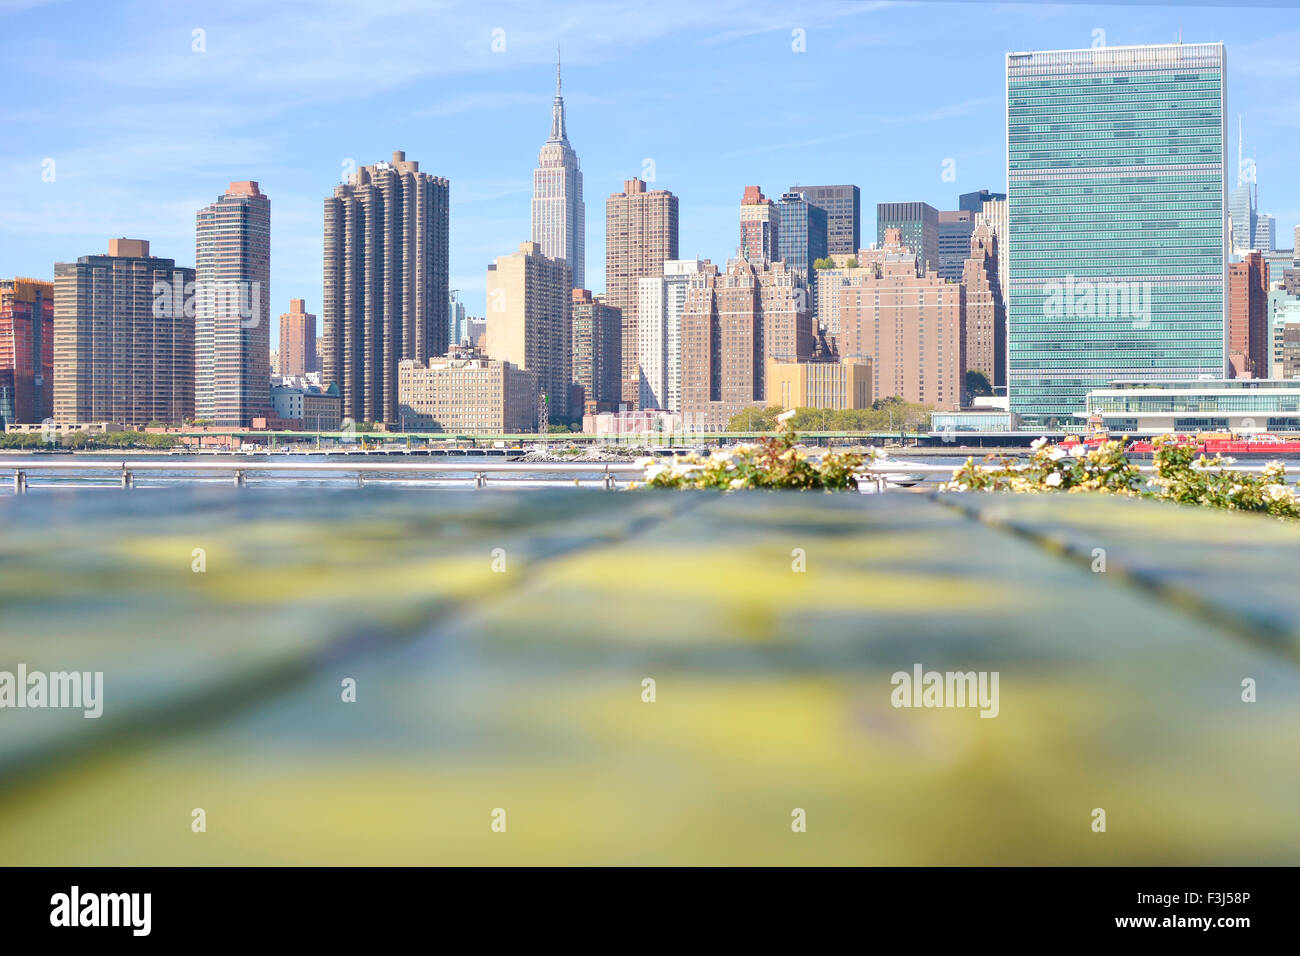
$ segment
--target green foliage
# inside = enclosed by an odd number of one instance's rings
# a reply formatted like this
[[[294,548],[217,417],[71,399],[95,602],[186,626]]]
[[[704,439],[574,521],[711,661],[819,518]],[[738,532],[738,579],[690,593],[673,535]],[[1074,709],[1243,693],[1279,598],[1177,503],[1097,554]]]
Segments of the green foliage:
[[[61,447],[76,450],[99,448],[140,449],[157,450],[173,448],[178,442],[174,436],[162,434],[152,434],[131,430],[125,430],[118,432],[98,433],[74,432],[59,436],[58,443]]]
[[[823,270],[835,268],[834,261],[829,258],[818,258],[814,260],[813,265],[814,270]]]
[[[970,396],[989,396],[993,394],[992,386],[984,372],[976,369],[968,369],[965,374],[965,389]]]
[[[859,267],[858,260],[854,257],[850,257],[845,264],[845,268],[851,269],[855,269]]]
[[[839,410],[808,408],[798,408],[789,423],[791,429],[798,432],[917,432],[926,430],[933,406],[907,402],[895,397],[879,400],[872,409],[843,409]],[[773,432],[778,430],[776,417],[784,411],[779,405],[763,408],[747,409],[732,417],[728,422],[726,430],[732,432]]]
[[[9,432],[0,434],[0,449],[36,449],[49,447],[41,433]]]
[[[716,451],[706,456],[693,453],[668,462],[642,458],[638,463],[645,467],[645,481],[633,487],[685,489],[712,489],[726,491],[745,489],[770,489],[840,491],[857,489],[854,474],[863,464],[863,456],[849,453],[827,453],[817,461],[810,460],[803,449],[796,447],[796,437],[792,430],[773,437]]]
[[[1211,459],[1167,435],[1156,440],[1155,475],[1146,481],[1124,453],[1122,441],[1107,441],[1091,451],[1081,444],[1069,449],[1037,440],[1031,458],[1021,461],[1011,458],[995,459],[992,467],[980,468],[970,457],[940,489],[944,491],[1008,491],[1026,493],[1074,492],[1100,492],[1207,506],[1229,510],[1260,512],[1291,519],[1300,518],[1300,499],[1286,481],[1282,462],[1269,462],[1261,476],[1231,470],[1233,459],[1216,456]]]

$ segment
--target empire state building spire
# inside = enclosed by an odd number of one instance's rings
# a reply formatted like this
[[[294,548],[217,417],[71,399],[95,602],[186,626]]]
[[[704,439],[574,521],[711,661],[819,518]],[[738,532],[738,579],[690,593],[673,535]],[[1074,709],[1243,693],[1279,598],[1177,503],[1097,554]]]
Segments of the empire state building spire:
[[[583,179],[578,157],[567,137],[566,120],[563,100],[560,55],[557,47],[556,81],[550,136],[541,148],[534,173],[532,209],[532,240],[540,244],[543,255],[563,260],[569,265],[573,288],[584,289],[585,273],[585,205],[583,199]]]
[[[568,145],[565,123],[565,116],[561,82],[561,67],[559,50],[557,46],[556,91],[552,111],[552,124],[550,136],[547,142]]]

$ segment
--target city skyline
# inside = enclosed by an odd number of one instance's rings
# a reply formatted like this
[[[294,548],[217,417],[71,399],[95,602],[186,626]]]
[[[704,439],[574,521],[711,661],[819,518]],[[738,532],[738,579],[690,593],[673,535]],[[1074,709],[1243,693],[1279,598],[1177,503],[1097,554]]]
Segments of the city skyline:
[[[815,5],[797,10],[659,7],[651,21],[576,5],[563,30],[525,12],[410,14],[418,25],[443,23],[450,54],[439,66],[420,61],[386,12],[358,25],[357,50],[335,63],[331,90],[360,70],[359,51],[383,49],[392,76],[369,76],[369,88],[350,87],[348,104],[313,89],[335,48],[320,34],[343,9],[330,11],[301,39],[253,36],[216,8],[175,14],[144,3],[126,7],[126,24],[152,10],[157,19],[109,52],[91,44],[97,12],[43,44],[61,51],[52,67],[13,40],[57,13],[40,4],[3,14],[2,70],[48,86],[50,107],[38,116],[13,102],[6,115],[16,142],[0,197],[9,213],[0,229],[0,257],[6,274],[51,278],[52,262],[73,260],[117,234],[148,238],[159,256],[193,263],[193,213],[227,182],[256,178],[276,200],[271,275],[273,315],[295,297],[321,315],[319,198],[336,185],[350,160],[358,167],[401,148],[451,183],[451,285],[462,290],[470,314],[483,315],[484,266],[529,236],[531,177],[538,141],[546,136],[555,45],[564,44],[568,133],[581,144],[587,191],[604,197],[634,174],[681,197],[680,255],[723,262],[735,253],[735,206],[745,184],[760,184],[770,197],[798,183],[852,183],[862,187],[863,243],[875,233],[875,203],[919,201],[950,210],[961,192],[1005,189],[1003,54],[1013,50],[1088,48],[1101,30],[1108,45],[1169,42],[1179,27],[1175,8],[1078,7],[1010,10],[978,4],[948,4],[941,24],[918,8],[893,4]],[[1284,180],[1300,104],[1285,82],[1297,70],[1265,7],[1246,24],[1225,8],[1198,8],[1181,13],[1183,39],[1220,39],[1228,45],[1228,123],[1245,114],[1246,153],[1256,158],[1260,211],[1275,216],[1280,246],[1300,221],[1300,185]],[[900,58],[933,67],[921,81],[893,90],[888,110],[849,94],[818,97],[851,62],[863,84],[883,79]],[[702,87],[719,100],[739,85],[727,65],[747,59],[774,76],[762,110],[683,109]],[[202,136],[182,137],[147,108],[149,96],[171,100],[185,95]],[[587,288],[603,292],[604,217],[588,210]],[[77,84],[92,76],[98,85],[92,97]],[[268,95],[268,70],[285,80]],[[128,90],[144,98],[128,106],[118,102]],[[293,61],[265,66],[273,50]],[[963,56],[943,54],[961,36]]]

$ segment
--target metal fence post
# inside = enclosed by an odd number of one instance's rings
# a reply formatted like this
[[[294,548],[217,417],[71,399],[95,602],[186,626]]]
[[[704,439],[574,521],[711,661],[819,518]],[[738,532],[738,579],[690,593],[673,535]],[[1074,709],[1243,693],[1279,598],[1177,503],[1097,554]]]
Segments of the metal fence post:
[[[21,470],[16,470],[14,477],[14,494],[25,494],[27,490],[27,482],[25,472]]]

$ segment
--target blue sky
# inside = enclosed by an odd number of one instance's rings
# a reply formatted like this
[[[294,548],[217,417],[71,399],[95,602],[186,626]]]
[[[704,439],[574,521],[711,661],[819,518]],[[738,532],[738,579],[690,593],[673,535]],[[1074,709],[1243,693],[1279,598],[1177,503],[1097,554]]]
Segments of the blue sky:
[[[667,0],[644,2],[443,3],[409,0],[181,3],[0,0],[0,275],[52,276],[54,262],[105,251],[111,235],[150,239],[155,254],[194,264],[194,213],[233,180],[256,179],[272,200],[272,314],[299,296],[320,312],[322,204],[348,161],[370,164],[399,149],[451,183],[451,275],[472,314],[483,314],[485,265],[529,237],[531,174],[549,126],[556,45],[562,44],[569,134],[584,169],[587,210],[587,285],[604,291],[604,199],[653,160],[655,184],[681,197],[681,254],[723,260],[735,250],[739,199],[747,183],[776,196],[793,184],[856,182],[862,189],[864,243],[875,237],[875,202],[918,200],[953,209],[960,191],[1005,188],[1003,55],[1007,51],[1088,47],[1099,29],[1109,45],[1172,41],[1181,27],[1185,42],[1219,40],[1227,43],[1233,167],[1237,114],[1245,116],[1247,154],[1256,156],[1262,210],[1276,215],[1283,247],[1300,221],[1300,183],[1294,175],[1300,131],[1300,17],[1295,7],[1078,5]],[[492,51],[495,30],[504,30],[504,52]],[[803,31],[805,51],[795,51],[795,29]],[[942,179],[949,158],[957,180]]]

